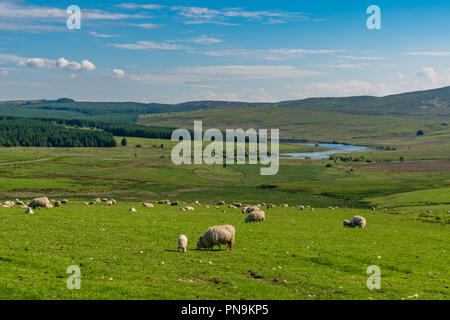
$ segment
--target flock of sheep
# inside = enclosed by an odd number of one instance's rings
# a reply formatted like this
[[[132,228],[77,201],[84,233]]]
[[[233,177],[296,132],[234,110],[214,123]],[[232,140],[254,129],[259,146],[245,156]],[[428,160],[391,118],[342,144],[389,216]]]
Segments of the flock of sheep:
[[[212,226],[197,240],[197,250],[206,248],[211,250],[216,246],[227,245],[227,249],[231,250],[235,240],[235,228],[231,225]],[[38,208],[47,208],[60,207],[64,204],[69,204],[67,199],[59,201],[55,200],[50,200],[46,197],[40,197],[26,203],[18,199],[14,201],[6,201],[0,207],[8,208],[17,205],[26,209],[25,213],[34,214],[33,209]],[[276,205],[263,203],[251,206],[246,206],[236,202],[228,206],[228,208],[235,209],[242,207],[242,213],[247,214],[245,223],[260,222],[265,222],[265,213],[261,208],[273,209]],[[366,218],[359,216],[354,216],[352,220],[343,220],[344,227],[354,228],[357,227],[364,228],[366,225]],[[118,204],[116,200],[104,198],[104,199],[97,198],[89,203],[85,201],[84,205],[94,205],[97,203],[103,203],[107,206]],[[185,252],[187,251],[188,238],[182,234],[178,239],[178,251]],[[179,201],[159,200],[157,204],[164,204],[172,206],[179,206],[183,203]],[[301,211],[307,209],[314,211],[314,207],[300,205],[296,208]],[[179,208],[182,211],[194,211],[195,207],[188,206]],[[154,208],[153,204],[145,201],[142,205],[147,208]],[[220,201],[215,208],[220,210],[220,206],[225,206],[225,201]],[[131,207],[129,212],[138,212],[135,208]],[[289,204],[283,204],[279,207],[289,207]],[[195,201],[194,205],[200,205],[200,201]],[[333,207],[329,207],[329,209],[338,209]],[[209,206],[204,207],[209,208]]]

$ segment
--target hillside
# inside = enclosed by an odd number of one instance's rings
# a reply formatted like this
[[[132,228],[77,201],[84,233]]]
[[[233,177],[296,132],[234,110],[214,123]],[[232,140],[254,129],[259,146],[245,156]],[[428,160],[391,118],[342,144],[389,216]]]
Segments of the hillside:
[[[133,102],[80,102],[65,98],[54,100],[21,100],[0,102],[0,116],[17,116],[33,118],[44,118],[87,119],[118,123],[135,123],[139,115],[187,112],[202,110],[211,110],[271,107],[276,108],[330,112],[337,112],[347,114],[372,115],[402,117],[416,117],[432,119],[450,118],[450,86],[432,90],[412,92],[382,97],[372,97],[368,96],[337,98],[314,98],[292,101],[285,101],[277,103],[255,103],[216,101],[198,101],[175,104],[141,103]]]

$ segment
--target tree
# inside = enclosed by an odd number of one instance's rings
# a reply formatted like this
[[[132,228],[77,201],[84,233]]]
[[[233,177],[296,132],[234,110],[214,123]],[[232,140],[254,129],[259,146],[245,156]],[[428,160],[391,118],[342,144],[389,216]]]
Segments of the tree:
[[[123,146],[127,146],[127,142],[126,138],[123,138],[121,142],[122,147]]]

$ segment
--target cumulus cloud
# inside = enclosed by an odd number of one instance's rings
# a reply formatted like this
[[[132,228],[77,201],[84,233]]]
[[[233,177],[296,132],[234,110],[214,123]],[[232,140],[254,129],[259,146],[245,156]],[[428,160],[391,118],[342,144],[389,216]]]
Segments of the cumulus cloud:
[[[221,43],[222,41],[222,40],[212,37],[210,37],[206,35],[202,35],[202,36],[191,39],[190,42],[200,44],[214,44]]]
[[[92,71],[96,68],[94,64],[88,60],[84,60],[80,62],[70,61],[64,58],[60,58],[56,60],[47,59],[43,58],[21,58],[18,64],[23,67],[29,67],[47,69],[66,69],[75,71],[79,70],[88,71]]]
[[[120,79],[120,78],[124,78],[125,76],[125,71],[121,69],[113,69],[113,72],[114,76]]]
[[[109,38],[118,37],[118,35],[114,35],[104,34],[96,32],[89,32],[89,34],[95,37],[102,38]]]
[[[417,77],[422,77],[427,79],[431,81],[433,84],[437,82],[438,78],[438,74],[436,72],[434,68],[429,67],[425,67],[416,74]]]

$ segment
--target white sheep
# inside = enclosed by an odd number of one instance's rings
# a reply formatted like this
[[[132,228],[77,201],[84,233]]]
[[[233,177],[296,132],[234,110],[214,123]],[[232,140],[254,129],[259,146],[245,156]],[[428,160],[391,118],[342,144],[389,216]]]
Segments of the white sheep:
[[[184,253],[187,251],[187,246],[188,240],[186,236],[184,235],[180,235],[178,239],[178,252],[180,251]]]
[[[205,248],[209,248],[212,250],[215,245],[218,245],[220,250],[220,245],[227,244],[227,249],[232,250],[232,246],[235,241],[235,228],[231,225],[223,225],[221,226],[214,226],[209,228],[202,237],[200,237],[197,243],[197,250]]]
[[[258,211],[254,211],[250,212],[245,221],[246,223],[253,222],[264,222],[265,220],[265,212],[261,210],[256,210]]]
[[[343,226],[346,227],[353,228],[356,226],[352,223],[354,222],[349,220],[344,220],[343,222]]]
[[[366,223],[366,219],[364,217],[360,216],[354,216],[352,220],[352,224],[353,222],[354,226],[358,226],[363,229],[364,227],[365,229]]]

